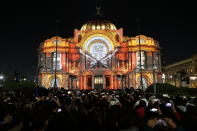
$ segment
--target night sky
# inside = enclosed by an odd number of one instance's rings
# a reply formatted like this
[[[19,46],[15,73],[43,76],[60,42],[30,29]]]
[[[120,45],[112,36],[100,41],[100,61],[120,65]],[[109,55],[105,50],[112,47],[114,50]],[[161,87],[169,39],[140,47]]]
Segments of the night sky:
[[[145,3],[143,2],[135,2],[131,0],[111,1],[113,0],[97,0],[97,2],[93,0],[81,0],[77,1],[71,0],[73,1],[66,1],[63,3],[57,2],[45,3],[45,4],[30,2],[4,3],[1,4],[0,13],[0,55],[0,73],[11,72],[17,70],[27,77],[31,79],[35,78],[37,63],[37,50],[41,42],[55,35],[56,19],[60,20],[58,31],[61,37],[72,37],[75,28],[80,29],[83,24],[89,20],[95,19],[95,14],[96,12],[95,7],[100,4],[102,8],[101,10],[103,15],[101,19],[109,20],[116,25],[117,29],[123,27],[124,35],[132,37],[136,36],[137,34],[136,18],[140,18],[141,34],[151,37],[160,42],[163,63],[168,64],[187,58],[197,53],[197,48],[196,44],[197,32],[196,8],[194,3],[180,3],[180,1],[176,3],[171,3],[167,1],[158,3],[150,2]]]

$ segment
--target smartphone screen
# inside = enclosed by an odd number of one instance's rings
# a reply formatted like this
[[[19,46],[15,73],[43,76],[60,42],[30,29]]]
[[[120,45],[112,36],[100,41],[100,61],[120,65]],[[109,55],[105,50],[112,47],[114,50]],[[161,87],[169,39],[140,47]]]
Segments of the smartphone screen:
[[[171,107],[173,105],[170,103],[166,103],[165,106],[167,107]]]
[[[57,112],[61,112],[62,110],[60,107],[57,111]]]
[[[155,102],[159,101],[159,99],[154,99],[154,103]]]
[[[153,112],[157,112],[157,109],[155,108],[151,108],[150,111]]]
[[[168,126],[167,125],[166,121],[162,119],[158,119],[157,122],[158,125]]]

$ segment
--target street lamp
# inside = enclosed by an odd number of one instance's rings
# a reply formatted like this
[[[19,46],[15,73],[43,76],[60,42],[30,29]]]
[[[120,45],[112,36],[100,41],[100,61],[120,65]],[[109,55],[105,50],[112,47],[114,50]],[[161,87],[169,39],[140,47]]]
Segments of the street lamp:
[[[55,45],[56,43],[55,50],[55,69],[54,73],[55,79],[53,87],[54,86],[53,88],[57,88],[57,43],[58,39],[56,35]]]
[[[57,52],[58,45],[57,45],[59,40],[58,39],[58,25],[60,22],[60,20],[56,20],[56,34],[55,47],[55,69],[54,73],[55,79],[53,87],[54,86],[53,88],[57,88],[57,60],[58,50]]]
[[[0,87],[4,86],[2,85],[5,77],[3,76],[5,75],[0,74]]]
[[[4,76],[2,75],[0,75],[0,80],[4,80]]]
[[[135,69],[135,73],[140,73],[139,84],[140,85],[136,88],[143,89],[141,90],[145,89],[143,87],[142,76],[141,72],[142,74],[140,67]],[[138,80],[137,79],[137,81],[138,81]],[[136,85],[137,85],[137,84],[136,83]]]
[[[153,68],[153,85],[154,89],[153,87],[154,91],[154,95],[156,95],[156,82],[155,75],[155,71],[157,68],[158,67],[154,65]]]
[[[141,45],[140,31],[140,18],[137,18],[136,20],[137,24],[138,36],[138,42],[139,50],[138,50],[140,54],[139,53],[140,60],[139,67],[140,65],[139,69],[140,67],[140,87],[139,88],[143,90],[144,90],[143,86],[144,87],[142,80],[142,59],[141,52],[142,54]]]

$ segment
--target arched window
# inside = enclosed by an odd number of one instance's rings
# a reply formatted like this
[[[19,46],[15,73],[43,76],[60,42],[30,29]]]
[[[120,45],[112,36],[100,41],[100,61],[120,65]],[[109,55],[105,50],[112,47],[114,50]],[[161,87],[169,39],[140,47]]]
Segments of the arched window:
[[[61,54],[59,53],[57,53],[57,65],[56,69],[59,70],[63,69],[62,68],[61,63]],[[53,70],[55,70],[56,62],[56,52],[53,52],[52,56],[53,66]]]
[[[146,43],[146,41],[142,38],[140,38],[140,42],[138,38],[136,41],[136,43],[140,43],[138,42],[142,43]]]
[[[45,66],[45,60],[46,54],[44,53],[40,53],[40,64],[39,62],[40,67],[44,68]]]
[[[144,77],[142,77],[142,83],[143,89],[146,89],[148,86],[148,82],[146,78]],[[141,79],[139,76],[138,80],[138,84],[140,88],[140,83]]]
[[[50,87],[54,87],[55,82],[55,78],[53,78],[52,80],[51,78]],[[57,87],[60,87],[60,81],[57,77],[56,79],[56,83]]]
[[[136,64],[137,68],[140,68],[140,52],[141,52],[141,68],[144,69],[145,69],[146,63],[146,54],[145,53],[147,52],[143,51],[137,51],[139,52],[136,52],[136,60],[137,60]]]
[[[52,44],[53,42],[53,44],[57,44],[57,45],[61,43],[61,40],[53,40]]]

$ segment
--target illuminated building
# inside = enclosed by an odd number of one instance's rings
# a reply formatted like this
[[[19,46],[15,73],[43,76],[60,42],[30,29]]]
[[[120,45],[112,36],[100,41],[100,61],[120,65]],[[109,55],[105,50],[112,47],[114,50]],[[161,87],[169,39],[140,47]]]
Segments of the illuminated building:
[[[197,55],[195,55],[187,59],[180,61],[174,63],[166,66],[164,67],[165,77],[165,82],[168,83],[169,83],[178,87],[184,87],[197,88]]]
[[[129,87],[138,88],[140,85],[140,81],[142,78],[143,89],[147,88],[151,84],[153,83],[153,75],[155,75],[155,82],[162,82],[161,64],[160,57],[160,48],[158,42],[152,38],[141,35],[134,37],[128,37],[123,35],[123,28],[117,29],[115,25],[108,21],[100,20],[95,21],[90,21],[86,23],[82,26],[80,30],[74,29],[74,37],[70,38],[63,38],[56,36],[46,40],[40,45],[39,50],[39,66],[38,64],[39,74],[38,78],[39,82],[39,85],[48,88],[53,87],[55,79],[54,72],[56,60],[56,43],[57,45],[57,65],[56,78],[57,86],[61,88],[72,89],[101,89],[114,89],[131,88]],[[141,53],[141,64],[140,61],[140,51]]]

